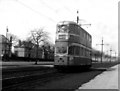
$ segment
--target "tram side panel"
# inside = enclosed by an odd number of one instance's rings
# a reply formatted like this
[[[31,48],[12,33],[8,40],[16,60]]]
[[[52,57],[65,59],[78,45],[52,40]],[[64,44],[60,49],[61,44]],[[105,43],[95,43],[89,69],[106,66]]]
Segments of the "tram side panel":
[[[72,43],[68,45],[72,45],[70,46],[69,46],[68,50],[69,60],[68,61],[69,65],[77,65],[75,66],[82,65],[91,65],[90,51],[78,45],[73,45],[72,44]]]

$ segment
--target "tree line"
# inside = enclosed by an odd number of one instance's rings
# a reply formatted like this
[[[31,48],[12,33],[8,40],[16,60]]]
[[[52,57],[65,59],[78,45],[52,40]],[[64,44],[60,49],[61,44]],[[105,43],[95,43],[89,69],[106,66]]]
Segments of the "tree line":
[[[12,49],[12,46],[19,46],[23,45],[28,48],[31,49],[35,47],[37,48],[35,49],[38,50],[40,48],[43,52],[44,54],[43,55],[44,57],[43,58],[49,59],[49,56],[50,54],[54,56],[54,45],[51,41],[50,38],[49,33],[44,30],[44,28],[39,28],[37,29],[37,28],[30,31],[28,36],[27,36],[25,40],[23,40],[19,39],[16,35],[8,33],[7,36],[7,37],[10,41],[11,38],[10,44],[11,44],[10,48],[11,47],[10,49]],[[36,53],[36,58],[38,58],[38,51],[37,51],[36,52],[35,55]],[[37,64],[37,61],[39,60],[36,60],[35,64]],[[11,52],[13,55],[15,54]]]

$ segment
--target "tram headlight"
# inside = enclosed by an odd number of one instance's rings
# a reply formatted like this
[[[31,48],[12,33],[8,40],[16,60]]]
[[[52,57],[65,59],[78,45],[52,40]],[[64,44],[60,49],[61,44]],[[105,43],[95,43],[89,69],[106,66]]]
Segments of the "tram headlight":
[[[69,39],[69,35],[67,33],[66,38],[67,39]]]

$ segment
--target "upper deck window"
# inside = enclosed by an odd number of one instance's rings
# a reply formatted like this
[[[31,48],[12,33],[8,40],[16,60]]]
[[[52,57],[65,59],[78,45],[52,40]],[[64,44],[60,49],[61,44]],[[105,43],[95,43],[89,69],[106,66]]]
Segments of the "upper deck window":
[[[68,31],[68,26],[66,25],[58,25],[57,29],[57,33],[67,33]]]

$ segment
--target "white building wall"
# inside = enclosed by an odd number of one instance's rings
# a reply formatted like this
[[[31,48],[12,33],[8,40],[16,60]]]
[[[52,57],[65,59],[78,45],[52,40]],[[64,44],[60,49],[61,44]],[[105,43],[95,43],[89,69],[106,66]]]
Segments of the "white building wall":
[[[13,50],[17,52],[17,56],[20,57],[25,57],[25,49],[23,48],[16,48]]]
[[[25,57],[25,49],[23,48],[18,48],[18,56],[21,57]]]

